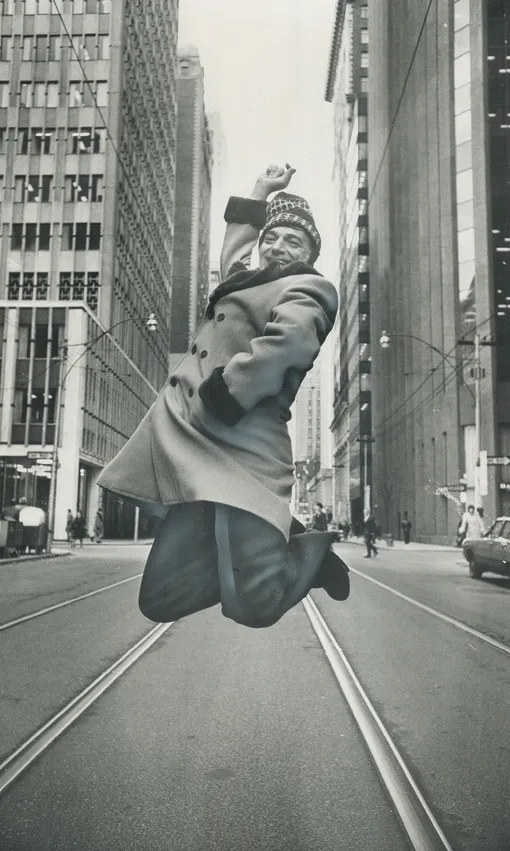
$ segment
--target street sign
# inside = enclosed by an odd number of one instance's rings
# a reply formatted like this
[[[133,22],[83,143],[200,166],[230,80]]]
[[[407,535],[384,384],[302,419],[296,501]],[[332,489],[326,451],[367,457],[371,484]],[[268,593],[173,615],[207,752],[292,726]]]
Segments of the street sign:
[[[36,452],[28,452],[27,455],[28,459],[46,459],[51,460],[53,456],[53,452],[40,452],[34,451]]]
[[[510,464],[510,456],[489,456],[487,459],[487,464],[495,466],[506,466]]]
[[[454,493],[458,493],[465,492],[467,488],[466,484],[448,484],[440,487],[440,490],[444,491],[448,491]]]

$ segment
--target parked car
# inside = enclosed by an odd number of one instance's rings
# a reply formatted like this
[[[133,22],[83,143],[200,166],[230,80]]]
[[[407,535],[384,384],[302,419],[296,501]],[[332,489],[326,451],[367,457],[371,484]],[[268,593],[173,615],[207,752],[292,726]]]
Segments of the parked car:
[[[498,518],[484,536],[476,539],[468,538],[462,544],[464,554],[469,566],[469,576],[479,580],[484,572],[490,572],[510,577],[510,517],[504,516]]]

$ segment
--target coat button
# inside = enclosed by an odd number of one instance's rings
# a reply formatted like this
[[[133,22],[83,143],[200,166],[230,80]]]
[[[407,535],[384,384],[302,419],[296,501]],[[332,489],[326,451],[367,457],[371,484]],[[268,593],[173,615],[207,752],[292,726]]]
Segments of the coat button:
[[[177,384],[177,379],[174,377],[173,376],[170,380],[170,382],[171,386],[175,387]]]
[[[225,315],[223,313],[219,313],[217,317],[217,321],[220,322],[224,320],[225,319]]]
[[[193,345],[191,349],[191,353],[194,354],[197,352],[197,346],[195,345]]]
[[[203,358],[207,357],[208,353],[206,350],[202,350],[200,354],[200,357]]]
[[[190,398],[192,398],[194,394],[194,390],[193,389],[189,389],[188,394]]]

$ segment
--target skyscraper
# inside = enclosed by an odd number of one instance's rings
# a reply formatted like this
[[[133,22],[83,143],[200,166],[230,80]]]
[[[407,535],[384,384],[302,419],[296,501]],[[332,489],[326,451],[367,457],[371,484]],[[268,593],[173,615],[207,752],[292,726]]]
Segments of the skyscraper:
[[[508,472],[497,465],[488,467],[487,482],[481,450],[495,457],[510,450],[509,265],[510,229],[508,193],[510,112],[509,89],[509,0],[441,0],[431,5],[415,0],[384,0],[370,6],[369,29],[378,35],[371,43],[369,95],[370,116],[369,175],[371,316],[374,390],[375,488],[390,530],[397,533],[403,511],[407,510],[416,536],[421,540],[450,543],[455,535],[461,498],[482,504],[489,518],[510,509]],[[377,344],[383,329],[387,332],[384,351]],[[476,334],[480,339],[480,359],[475,359]]]
[[[334,332],[334,384],[332,432],[333,436],[333,512],[338,519],[349,518],[355,526],[362,523],[364,514],[371,508],[372,457],[370,298],[367,193],[368,120],[367,97],[368,53],[368,0],[356,0],[350,3],[338,0],[332,40],[325,99],[332,102],[334,110],[335,148],[334,172],[337,206],[339,310]]]
[[[179,51],[177,161],[174,264],[173,269],[173,299],[171,329],[171,363],[177,361],[187,349],[189,341],[196,329],[206,304],[209,286],[210,219],[211,195],[212,147],[204,100],[204,77],[197,48],[183,46]]]
[[[1,395],[0,499],[3,505],[22,495],[48,510],[51,482],[56,483],[56,537],[64,537],[66,510],[81,509],[92,522],[101,495],[95,484],[98,474],[134,431],[167,376],[170,334],[176,131],[177,0],[114,3],[109,0],[4,0],[0,5],[0,185],[2,189],[0,255]],[[124,534],[134,518],[131,507],[105,498],[106,534]],[[60,411],[58,469],[51,455]],[[151,334],[146,322],[150,312],[157,316],[158,334]]]

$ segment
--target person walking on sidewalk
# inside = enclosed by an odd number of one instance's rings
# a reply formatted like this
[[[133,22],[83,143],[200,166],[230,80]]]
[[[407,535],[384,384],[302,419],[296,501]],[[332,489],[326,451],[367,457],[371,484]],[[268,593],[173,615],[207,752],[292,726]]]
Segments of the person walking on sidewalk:
[[[80,543],[80,547],[83,548],[83,539],[87,536],[86,524],[85,520],[80,511],[78,510],[74,518],[72,526],[72,534],[73,540],[71,544],[71,547],[75,548],[77,539]]]
[[[324,511],[322,503],[318,502],[315,507],[315,512],[312,523],[312,528],[318,531],[322,532],[327,531],[328,523],[326,514]]]
[[[467,538],[481,538],[485,531],[481,517],[475,511],[474,505],[469,505],[462,518],[458,533],[458,537],[461,543]]]
[[[72,512],[69,508],[67,511],[66,526],[66,531],[67,539],[68,543],[72,544],[73,540],[72,535],[73,517]]]
[[[371,558],[372,553],[377,557],[378,551],[375,545],[375,542],[377,527],[376,521],[374,515],[370,513],[366,518],[364,522],[364,535],[367,552],[364,558]]]
[[[96,514],[94,525],[93,534],[93,539],[97,544],[102,543],[104,532],[104,521],[103,517],[102,510],[99,508]]]
[[[404,541],[405,545],[410,543],[411,530],[412,526],[411,522],[408,517],[408,512],[404,510],[401,526],[403,533]]]
[[[295,395],[334,325],[338,304],[336,288],[313,267],[322,244],[310,207],[304,198],[284,192],[296,169],[271,165],[257,180],[251,198],[230,197],[225,214],[227,225],[221,260],[222,282],[210,296],[207,310],[186,354],[171,374],[157,399],[129,441],[99,476],[98,485],[162,518],[144,570],[139,597],[140,611],[155,622],[169,622],[221,603],[222,615],[250,628],[273,626],[314,587],[322,587],[337,601],[349,597],[348,566],[330,549],[336,533],[308,531],[290,516],[290,504],[295,476],[288,422]],[[251,252],[258,245],[259,268],[250,271]]]

